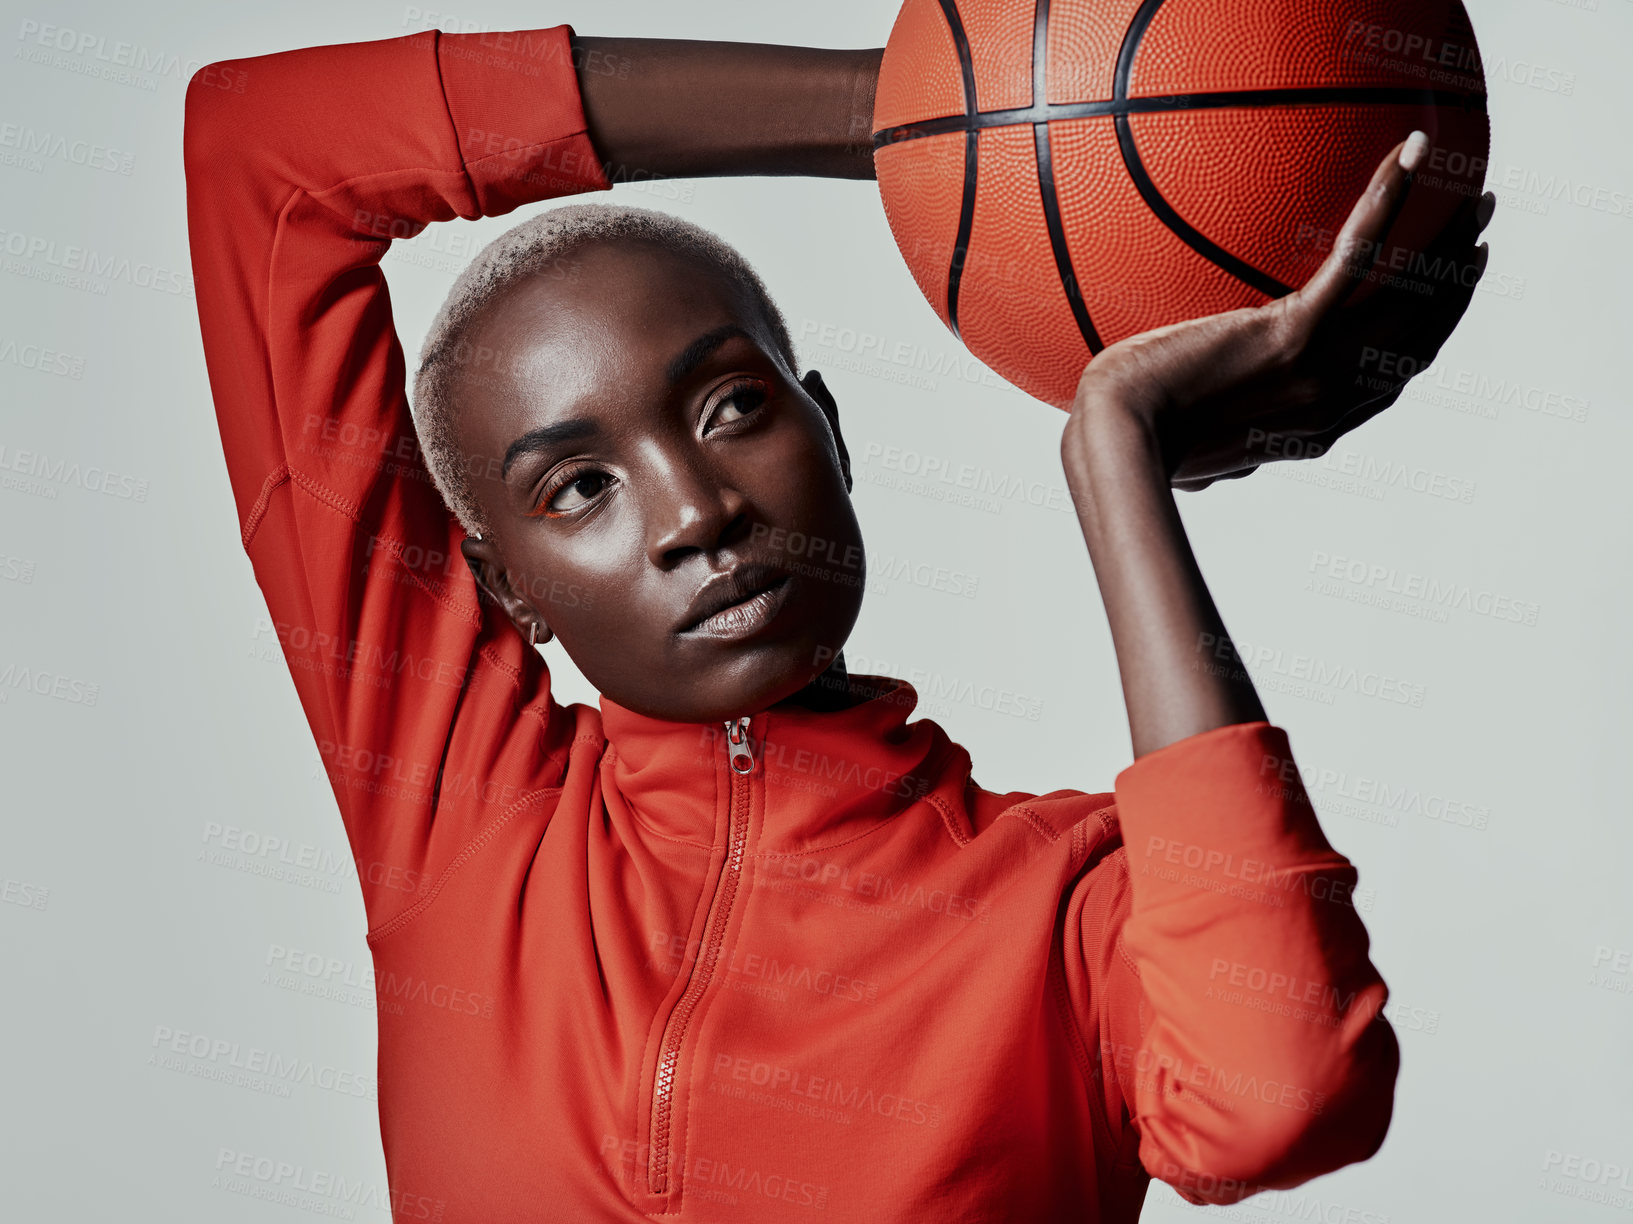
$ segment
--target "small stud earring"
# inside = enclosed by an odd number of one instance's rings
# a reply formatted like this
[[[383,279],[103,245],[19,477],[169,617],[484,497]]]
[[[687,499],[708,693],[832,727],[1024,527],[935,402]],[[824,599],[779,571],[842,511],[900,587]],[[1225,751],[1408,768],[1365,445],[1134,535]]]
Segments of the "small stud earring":
[[[529,642],[530,646],[536,647],[537,641],[537,621],[530,622],[529,631]]]

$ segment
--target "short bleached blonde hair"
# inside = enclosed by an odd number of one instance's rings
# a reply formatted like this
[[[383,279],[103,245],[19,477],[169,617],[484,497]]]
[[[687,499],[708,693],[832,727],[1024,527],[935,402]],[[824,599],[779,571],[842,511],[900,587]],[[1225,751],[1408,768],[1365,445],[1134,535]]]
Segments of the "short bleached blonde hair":
[[[424,341],[410,399],[414,423],[429,471],[447,506],[471,536],[491,531],[472,490],[469,465],[457,440],[455,374],[471,375],[472,355],[466,335],[479,312],[507,288],[530,276],[559,274],[563,257],[577,249],[595,243],[647,242],[715,267],[727,279],[742,286],[760,311],[791,374],[797,374],[797,362],[785,319],[755,272],[739,252],[710,231],[678,217],[658,211],[612,204],[574,204],[546,211],[516,225],[485,246],[455,280]]]

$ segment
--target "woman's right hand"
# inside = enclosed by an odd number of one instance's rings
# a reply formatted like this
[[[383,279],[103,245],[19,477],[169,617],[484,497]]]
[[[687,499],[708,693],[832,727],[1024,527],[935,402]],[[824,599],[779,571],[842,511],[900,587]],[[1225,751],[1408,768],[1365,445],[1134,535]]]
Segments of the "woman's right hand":
[[[1324,453],[1337,439],[1396,402],[1408,378],[1367,368],[1366,353],[1387,352],[1412,358],[1390,364],[1391,371],[1427,367],[1464,314],[1486,265],[1487,247],[1476,243],[1494,208],[1494,196],[1470,198],[1424,255],[1439,279],[1414,284],[1375,271],[1382,242],[1411,188],[1411,171],[1428,155],[1428,140],[1420,132],[1385,157],[1320,268],[1303,287],[1283,299],[1153,330],[1110,346],[1089,364],[1079,384],[1067,433],[1094,432],[1105,413],[1127,415],[1155,436],[1173,487],[1195,490],[1220,480],[1247,476],[1265,462]],[[1363,302],[1345,305],[1353,291],[1366,280],[1380,282]]]

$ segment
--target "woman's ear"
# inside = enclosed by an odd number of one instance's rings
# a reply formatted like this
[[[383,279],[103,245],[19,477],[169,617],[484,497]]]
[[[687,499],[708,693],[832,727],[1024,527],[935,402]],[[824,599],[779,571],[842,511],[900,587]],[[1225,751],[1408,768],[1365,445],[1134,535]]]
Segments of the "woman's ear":
[[[819,372],[813,369],[807,372],[800,380],[800,384],[822,410],[829,424],[836,446],[847,492],[853,491],[853,481],[848,453],[839,424],[837,403]]]
[[[468,536],[461,542],[461,551],[480,589],[494,600],[522,636],[534,645],[551,640],[553,633],[543,618],[515,589],[495,543],[479,536]]]

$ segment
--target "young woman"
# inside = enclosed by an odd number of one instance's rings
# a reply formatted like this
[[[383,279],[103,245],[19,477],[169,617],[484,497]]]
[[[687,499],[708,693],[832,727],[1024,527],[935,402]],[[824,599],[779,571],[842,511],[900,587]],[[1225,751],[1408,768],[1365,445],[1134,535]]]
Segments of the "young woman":
[[[1353,389],[1362,343],[1430,355],[1456,324],[1485,260],[1473,245],[1491,204],[1466,208],[1443,242],[1472,273],[1437,292],[1340,309],[1425,151],[1417,137],[1386,159],[1322,271],[1288,300],[1165,330],[1112,347],[1085,372],[1061,453],[1111,620],[1137,757],[1109,793],[990,793],[902,680],[845,674],[841,650],[859,609],[862,553],[837,405],[815,371],[799,377],[775,306],[728,248],[682,224],[626,211],[575,210],[516,230],[457,284],[425,354],[417,434],[380,260],[392,239],[644,173],[870,176],[869,121],[879,53],[585,38],[559,27],[511,34],[420,35],[211,64],[189,86],[185,138],[189,223],[204,345],[243,536],[337,796],[363,887],[379,1004],[380,1120],[396,1218],[460,1221],[1135,1220],[1151,1175],[1201,1204],[1294,1184],[1375,1152],[1389,1121],[1399,1054],[1351,892],[1357,872],[1323,837],[1280,730],[1268,724],[1193,561],[1170,492],[1253,471],[1248,428],[1329,442],[1395,398]],[[554,635],[602,695],[597,707],[556,703],[536,644]]]

